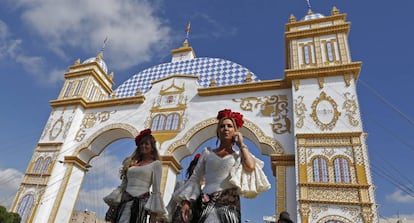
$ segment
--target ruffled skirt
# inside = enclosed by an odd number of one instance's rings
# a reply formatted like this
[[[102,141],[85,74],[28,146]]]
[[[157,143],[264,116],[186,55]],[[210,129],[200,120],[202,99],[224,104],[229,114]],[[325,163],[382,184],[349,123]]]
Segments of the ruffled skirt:
[[[147,222],[147,219],[149,215],[149,212],[145,209],[145,205],[147,202],[149,198],[149,193],[147,193],[143,194],[138,197],[133,197],[126,192],[124,192],[128,195],[124,199],[123,197],[123,202],[120,204],[119,215],[116,222],[119,223],[143,223]]]
[[[221,191],[215,192],[211,194],[206,194],[202,195],[202,208],[198,223],[241,223],[240,200],[237,188],[232,188]]]

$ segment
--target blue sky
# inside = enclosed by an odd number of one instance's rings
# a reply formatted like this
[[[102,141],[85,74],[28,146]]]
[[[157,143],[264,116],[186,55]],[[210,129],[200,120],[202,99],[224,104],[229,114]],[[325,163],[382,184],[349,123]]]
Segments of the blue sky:
[[[273,0],[211,0],[207,1],[171,0],[141,1],[125,0],[121,1],[111,0],[66,1],[62,0],[1,0],[0,13],[0,69],[1,75],[0,90],[2,134],[0,134],[0,204],[9,207],[51,111],[49,101],[57,98],[63,83],[63,74],[76,59],[84,60],[97,55],[106,36],[105,60],[115,75],[114,80],[117,86],[139,71],[158,64],[170,61],[170,50],[182,45],[186,24],[191,21],[190,43],[198,57],[213,57],[226,59],[240,64],[250,69],[262,80],[284,78],[285,52],[284,37],[285,25],[292,13],[299,21],[307,12],[306,0],[277,1]],[[386,218],[397,215],[414,219],[414,177],[412,159],[414,155],[414,111],[410,91],[414,82],[413,51],[414,31],[412,27],[414,2],[409,0],[383,1],[362,1],[316,0],[311,2],[313,11],[329,16],[334,5],[347,16],[347,20],[351,22],[349,41],[352,59],[363,63],[358,83],[358,97],[365,130],[368,134],[368,146],[380,215]],[[123,156],[129,153],[133,146],[129,141],[119,141],[110,146],[100,160],[96,160],[85,184],[87,186],[88,179],[111,170],[110,163],[117,169]],[[264,195],[255,200],[244,201],[244,218],[260,223],[260,216],[273,214],[254,203],[260,201],[274,204],[266,200],[269,196]],[[105,180],[116,179],[116,172],[98,184],[92,179],[90,185],[100,185],[101,193],[111,187]],[[98,213],[105,209],[96,202],[92,204],[79,204],[80,208],[96,209]]]

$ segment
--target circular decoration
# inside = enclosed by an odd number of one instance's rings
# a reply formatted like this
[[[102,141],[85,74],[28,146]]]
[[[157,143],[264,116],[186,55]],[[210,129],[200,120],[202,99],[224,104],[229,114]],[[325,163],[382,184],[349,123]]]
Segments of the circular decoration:
[[[332,130],[336,124],[341,113],[338,111],[336,102],[330,97],[328,95],[327,97],[325,92],[321,92],[320,96],[313,102],[311,108],[312,108],[312,112],[311,116],[314,121],[318,127],[322,130]]]
[[[61,116],[52,126],[51,131],[50,129],[50,133],[49,135],[52,140],[58,137],[62,131],[64,123],[63,119]]]

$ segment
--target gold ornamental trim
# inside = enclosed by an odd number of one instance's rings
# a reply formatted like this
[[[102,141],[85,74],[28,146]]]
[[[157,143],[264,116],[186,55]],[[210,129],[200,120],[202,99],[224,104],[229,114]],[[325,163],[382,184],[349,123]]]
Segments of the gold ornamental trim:
[[[326,35],[336,33],[348,33],[350,29],[350,22],[345,22],[341,24],[335,24],[330,26],[318,27],[319,28],[312,27],[309,29],[298,30],[286,31],[285,34],[286,41],[288,41],[294,39],[299,39],[317,36],[318,35]]]
[[[83,161],[79,158],[76,156],[65,156],[64,159],[63,163],[68,163],[73,164],[78,167],[85,171],[89,171],[87,170],[92,166],[87,163]]]
[[[343,132],[339,133],[300,133],[296,134],[296,137],[299,138],[307,139],[316,138],[327,138],[325,137],[333,138],[352,137],[360,137],[362,134],[362,132]]]
[[[76,71],[70,71],[64,74],[66,80],[67,79],[79,77],[88,76],[91,74],[97,82],[99,82],[102,87],[109,93],[113,92],[112,91],[111,87],[115,84],[110,78],[100,67],[97,62],[91,62],[93,63],[100,69],[103,75],[102,75],[101,77],[94,69],[90,68],[84,70]],[[108,84],[103,81],[102,78],[102,76],[106,79],[111,85],[112,86],[108,86]],[[79,65],[77,65],[76,68],[80,68],[83,67],[83,66]],[[84,67],[88,67],[91,65],[89,63],[84,66]]]
[[[332,130],[335,126],[341,114],[338,110],[338,108],[337,104],[334,99],[333,99],[324,92],[322,91],[317,99],[314,100],[311,106],[312,110],[311,116],[313,120],[316,124],[321,130]],[[330,114],[332,116],[328,122],[321,121],[320,117],[321,115]],[[329,107],[330,108],[322,108],[322,111],[318,106],[323,102],[324,102],[328,103]]]
[[[321,23],[332,22],[336,20],[340,20],[345,21],[346,17],[346,14],[344,13],[340,14],[339,14],[323,17],[324,18],[319,18],[317,23]],[[306,25],[315,24],[315,20],[305,20],[301,21],[291,20],[289,24],[288,22],[286,25],[286,29],[288,30],[293,27],[298,27]]]
[[[328,66],[312,68],[300,69],[286,69],[285,72],[285,76],[287,80],[292,81],[298,79],[320,78],[321,77],[329,77],[341,75],[346,75],[350,73],[353,75],[355,80],[357,80],[361,69],[362,63],[363,62],[353,62],[345,64]]]
[[[164,77],[160,79],[155,80],[152,82],[150,83],[153,85],[156,83],[162,82],[162,81],[170,79],[176,78],[178,78],[176,77],[181,78],[179,77],[184,78],[182,77],[187,78],[192,78],[197,79],[199,78],[198,74],[197,76],[185,74],[174,74],[170,75],[166,77]]]
[[[353,205],[365,207],[370,207],[374,204],[371,202],[354,202],[336,201],[332,201],[316,200],[318,201],[307,199],[298,199],[299,204],[300,203],[304,203],[311,204],[313,203],[324,204],[344,205]]]
[[[274,169],[279,166],[294,166],[295,164],[295,155],[276,154],[275,154],[271,156],[272,169]]]
[[[327,188],[325,187],[334,188],[346,188],[363,189],[369,189],[371,186],[367,184],[359,184],[341,183],[334,183],[336,184],[328,183],[300,183],[297,185],[304,187],[310,187],[315,188],[320,187]]]
[[[198,88],[198,96],[212,96],[221,95],[234,94],[260,91],[273,90],[290,89],[291,85],[290,81],[282,80],[269,80],[267,81],[262,81],[252,82],[240,84],[221,86],[215,86],[204,88]]]
[[[54,142],[50,143],[38,143],[38,146],[41,147],[57,147],[62,145],[64,143],[60,142]],[[38,149],[41,150],[41,148]]]
[[[141,95],[137,96],[121,98],[118,98],[101,101],[89,102],[82,98],[76,98],[66,99],[52,100],[48,103],[54,108],[69,106],[76,106],[80,105],[81,106],[85,109],[100,108],[104,108],[120,106],[124,105],[139,104],[143,104],[145,100],[145,97]]]
[[[178,174],[182,168],[181,163],[176,160],[174,156],[170,155],[163,155],[165,156],[160,156],[160,161],[161,159],[162,164],[165,164],[169,166]]]

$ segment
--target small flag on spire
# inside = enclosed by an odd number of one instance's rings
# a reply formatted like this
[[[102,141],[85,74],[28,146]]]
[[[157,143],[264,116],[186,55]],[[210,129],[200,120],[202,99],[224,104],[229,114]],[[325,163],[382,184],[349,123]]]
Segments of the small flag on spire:
[[[108,36],[106,36],[103,42],[103,44],[101,50],[103,52],[106,45],[106,43],[108,40]]]
[[[311,5],[310,0],[306,0],[307,6],[309,11],[311,9]]]
[[[190,38],[189,37],[189,33],[191,28],[191,23],[189,22],[185,30],[186,35],[186,39]]]

